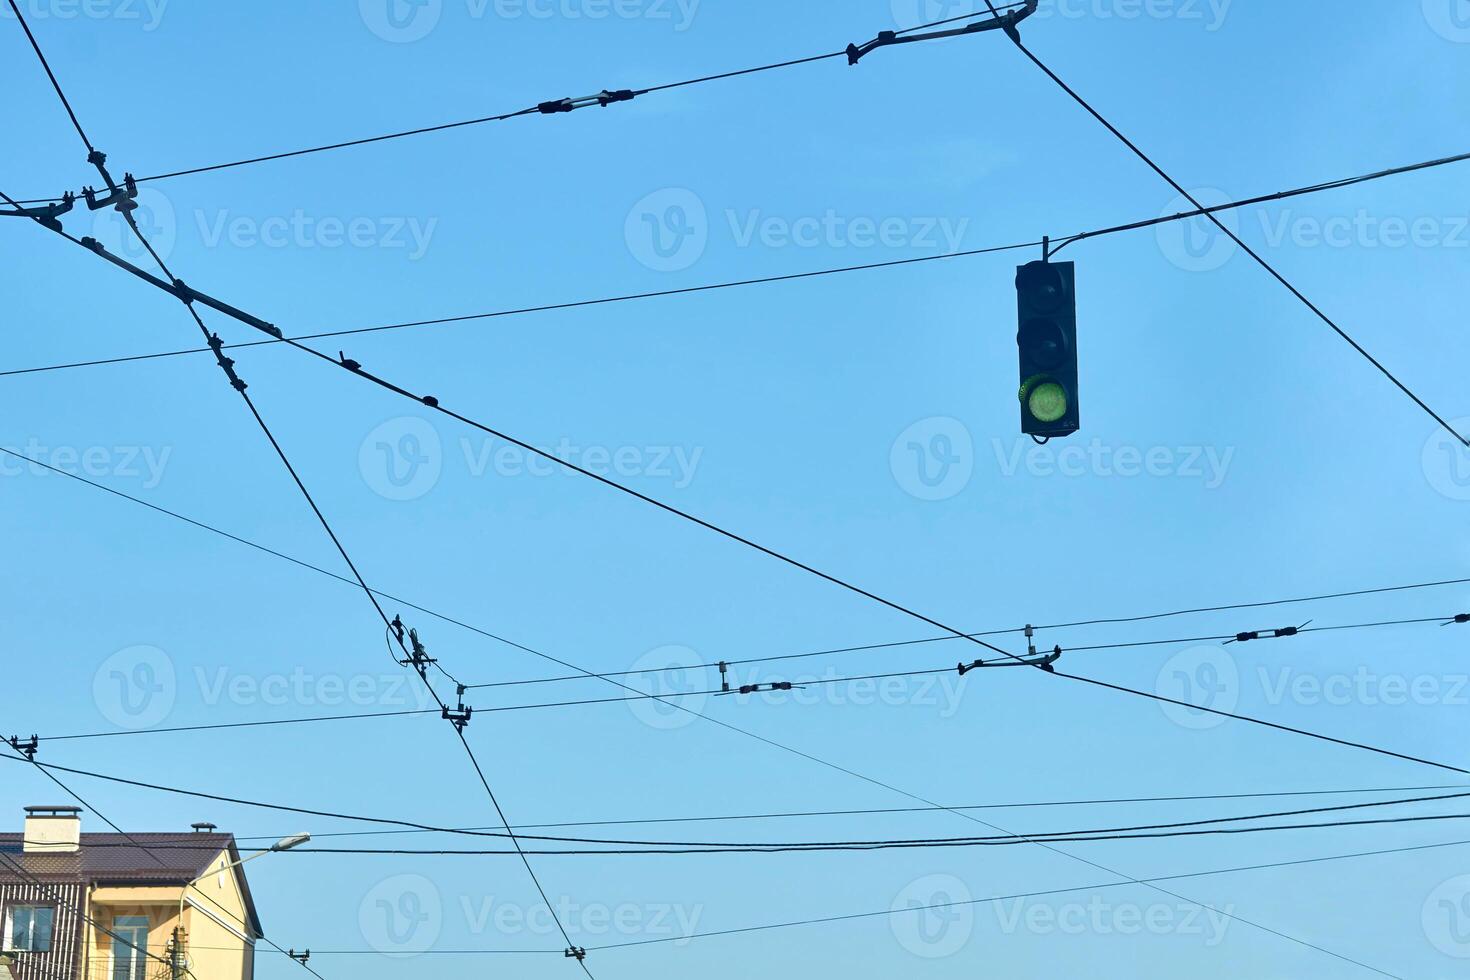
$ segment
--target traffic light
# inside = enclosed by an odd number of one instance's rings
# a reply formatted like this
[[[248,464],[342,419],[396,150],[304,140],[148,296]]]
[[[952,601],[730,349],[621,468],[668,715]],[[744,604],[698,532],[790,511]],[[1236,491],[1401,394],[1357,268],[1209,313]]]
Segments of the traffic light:
[[[1019,267],[1016,278],[1019,328],[1017,337],[1020,359],[1020,401],[1023,433],[1039,438],[1060,438],[1079,431],[1077,330],[1074,263],[1038,261]]]

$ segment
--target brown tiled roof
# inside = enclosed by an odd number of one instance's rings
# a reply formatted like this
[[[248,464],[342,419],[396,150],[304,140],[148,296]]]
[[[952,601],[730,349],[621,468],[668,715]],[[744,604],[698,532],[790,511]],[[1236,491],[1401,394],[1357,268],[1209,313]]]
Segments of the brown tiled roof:
[[[219,852],[232,848],[233,838],[229,834],[177,833],[146,833],[125,835],[112,833],[83,833],[80,854],[23,854],[23,838],[17,834],[0,834],[0,851],[12,857],[23,857],[27,871],[37,874],[79,876],[87,881],[122,882],[133,884],[183,884],[202,875]]]
[[[24,854],[22,834],[0,834],[0,853],[21,866],[26,873],[54,882],[61,881],[106,885],[183,885],[203,875],[219,852],[228,851],[230,861],[239,861],[233,835],[218,833],[82,833],[79,853]],[[244,873],[237,874],[252,925],[257,935],[263,934]],[[0,861],[0,882],[23,880],[4,861]]]

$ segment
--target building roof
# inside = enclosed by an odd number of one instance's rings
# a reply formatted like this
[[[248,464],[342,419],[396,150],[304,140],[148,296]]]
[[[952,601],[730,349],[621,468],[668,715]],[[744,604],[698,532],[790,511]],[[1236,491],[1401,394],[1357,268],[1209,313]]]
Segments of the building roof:
[[[22,834],[0,834],[0,852],[30,875],[51,880],[115,886],[182,886],[204,875],[221,851],[227,852],[232,863],[241,859],[232,835],[219,833],[82,833],[77,853],[24,853]],[[248,883],[240,868],[234,869],[254,934],[263,934]],[[0,882],[20,880],[20,876],[0,861]]]

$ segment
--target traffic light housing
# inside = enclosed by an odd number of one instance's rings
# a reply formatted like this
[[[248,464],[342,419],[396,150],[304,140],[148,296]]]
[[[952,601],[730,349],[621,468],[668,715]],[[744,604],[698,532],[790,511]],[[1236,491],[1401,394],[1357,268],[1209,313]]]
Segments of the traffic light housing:
[[[1018,296],[1018,343],[1020,362],[1020,401],[1023,433],[1040,439],[1065,437],[1079,431],[1077,328],[1074,262],[1037,261],[1018,267],[1016,281]]]

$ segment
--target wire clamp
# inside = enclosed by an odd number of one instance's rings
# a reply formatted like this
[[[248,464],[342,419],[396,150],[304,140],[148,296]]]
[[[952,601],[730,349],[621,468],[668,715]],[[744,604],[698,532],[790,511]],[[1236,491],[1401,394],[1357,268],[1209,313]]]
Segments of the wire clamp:
[[[123,187],[110,186],[106,196],[100,196],[94,187],[87,186],[82,189],[89,210],[95,211],[110,207],[125,214],[136,209],[137,186],[133,174],[125,174]]]
[[[9,216],[31,218],[52,230],[61,231],[61,225],[57,218],[61,215],[71,211],[75,202],[75,195],[68,190],[59,201],[39,206],[0,211],[0,216]]]
[[[568,948],[564,953],[564,958],[574,959],[580,962],[585,961],[587,954],[586,948],[573,946]]]
[[[1030,646],[1030,657],[1007,660],[997,660],[993,661],[977,660],[968,665],[962,663],[957,666],[958,673],[963,676],[977,669],[1011,667],[1034,667],[1049,673],[1055,673],[1055,663],[1061,659],[1064,650],[1059,645],[1054,647],[1052,652],[1043,656],[1039,656],[1034,646]]]
[[[1025,0],[1025,6],[1002,15],[989,17],[961,27],[921,34],[905,34],[895,31],[880,31],[876,39],[862,45],[850,44],[846,49],[849,65],[854,67],[866,55],[879,48],[893,45],[940,39],[1002,29],[1014,41],[1019,42],[1019,33],[1015,26],[1036,12],[1040,0]]]
[[[12,748],[25,756],[28,761],[34,761],[39,748],[39,737],[33,734],[28,740],[23,740],[16,736],[12,736],[8,741]]]
[[[427,666],[437,663],[436,659],[428,656],[426,649],[420,640],[415,629],[407,629],[408,644],[412,648],[408,658],[398,662],[403,665],[413,666],[423,678],[427,680]],[[401,645],[404,640],[403,625],[396,615],[394,621],[391,625],[397,636]]]
[[[360,373],[362,368],[361,362],[346,357],[345,352],[339,351],[339,362],[341,366],[355,373]]]
[[[215,355],[219,366],[226,375],[233,387],[243,394],[248,386],[238,375],[234,369],[235,361],[222,353],[223,341],[217,333],[212,333],[208,339],[208,345]],[[177,283],[180,288],[187,289],[182,283]]]
[[[298,954],[293,948],[287,952],[288,957],[305,966],[311,958],[311,951],[307,949]]]
[[[1470,623],[1470,614],[1459,614],[1442,624],[1442,626],[1446,626],[1456,624],[1465,624]]]
[[[572,112],[577,109],[594,105],[606,108],[613,103],[633,100],[638,94],[632,90],[604,90],[596,94],[575,98],[571,97],[539,103],[536,110],[543,114],[552,114]]]
[[[721,693],[729,693],[731,689],[728,678],[728,664],[722,661],[718,665],[721,681]]]
[[[462,733],[471,721],[474,709],[464,705],[462,695],[464,688],[461,684],[457,709],[451,709],[447,706],[441,707],[441,714],[444,720],[450,721],[458,732]]]
[[[733,691],[729,690],[726,684],[726,690],[722,691],[720,696],[727,693],[732,694],[746,695],[773,692],[789,692],[801,685],[795,685],[791,681],[762,684],[754,684],[742,685]]]
[[[1237,634],[1233,640],[1227,641],[1227,645],[1235,642],[1243,643],[1263,639],[1283,638],[1297,636],[1310,624],[1310,620],[1300,626],[1271,630],[1241,632]]]

